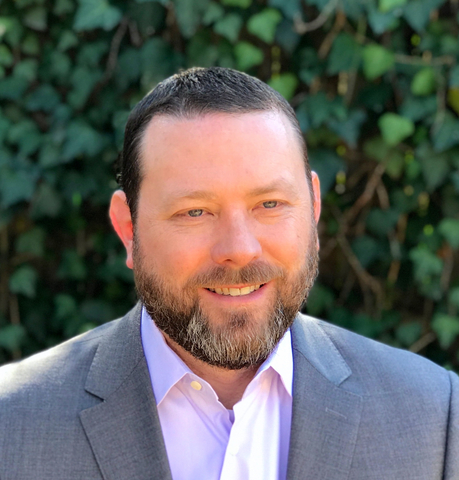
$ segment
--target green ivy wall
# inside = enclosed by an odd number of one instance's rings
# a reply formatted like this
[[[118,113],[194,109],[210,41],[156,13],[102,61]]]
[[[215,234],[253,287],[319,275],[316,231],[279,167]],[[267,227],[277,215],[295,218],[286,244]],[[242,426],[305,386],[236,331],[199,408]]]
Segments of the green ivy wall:
[[[194,0],[155,1],[77,0],[2,0],[0,10],[0,363],[24,357],[125,313],[135,302],[131,272],[124,265],[123,248],[108,225],[107,204],[116,185],[113,165],[122,142],[124,125],[131,107],[159,81],[184,67],[217,65],[236,68],[261,78],[283,94],[296,110],[309,147],[310,162],[322,180],[321,274],[307,305],[307,312],[384,342],[418,352],[447,367],[459,370],[459,289],[458,266],[459,228],[459,2],[455,0]]]

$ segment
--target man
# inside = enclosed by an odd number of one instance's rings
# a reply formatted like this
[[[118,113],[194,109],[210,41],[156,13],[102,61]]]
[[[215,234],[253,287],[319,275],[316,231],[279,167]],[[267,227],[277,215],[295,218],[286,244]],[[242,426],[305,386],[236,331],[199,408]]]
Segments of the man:
[[[298,313],[316,277],[318,244],[316,226],[320,212],[319,178],[309,169],[304,141],[292,109],[283,98],[259,80],[226,68],[189,69],[162,82],[138,104],[128,120],[121,166],[121,190],[114,193],[110,208],[111,221],[126,249],[128,267],[133,268],[140,304],[122,319],[103,326],[41,354],[0,370],[0,479],[261,479],[365,480],[372,479],[459,479],[459,382],[457,376],[413,354],[393,349]]]

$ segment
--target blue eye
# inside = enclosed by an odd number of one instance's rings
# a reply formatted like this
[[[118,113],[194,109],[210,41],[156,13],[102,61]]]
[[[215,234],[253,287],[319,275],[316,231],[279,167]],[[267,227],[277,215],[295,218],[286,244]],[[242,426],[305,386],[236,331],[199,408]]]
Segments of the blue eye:
[[[198,217],[202,216],[203,212],[203,210],[201,209],[194,209],[187,212],[188,216],[193,217]]]
[[[263,206],[268,209],[275,208],[278,204],[278,202],[276,201],[265,201],[267,202],[263,202]]]

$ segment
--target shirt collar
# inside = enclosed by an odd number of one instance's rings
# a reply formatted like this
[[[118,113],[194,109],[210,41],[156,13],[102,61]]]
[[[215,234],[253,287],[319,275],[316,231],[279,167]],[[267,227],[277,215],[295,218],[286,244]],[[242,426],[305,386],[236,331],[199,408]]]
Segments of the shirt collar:
[[[172,387],[180,381],[185,375],[189,374],[198,378],[179,357],[167,344],[161,332],[143,307],[141,319],[141,338],[149,372],[153,390],[157,404],[159,405]],[[293,367],[293,359],[291,341],[291,334],[289,329],[282,338],[277,346],[267,359],[260,367],[255,378],[271,368],[278,374],[281,379],[287,393],[292,397]]]

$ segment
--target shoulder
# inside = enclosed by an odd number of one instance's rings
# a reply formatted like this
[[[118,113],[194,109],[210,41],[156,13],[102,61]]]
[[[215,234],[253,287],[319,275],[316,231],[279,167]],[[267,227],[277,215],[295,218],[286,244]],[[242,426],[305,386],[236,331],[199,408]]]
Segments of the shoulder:
[[[121,320],[115,320],[54,347],[18,362],[6,365],[0,368],[0,402],[10,399],[14,401],[16,397],[30,398],[38,396],[40,391],[53,392],[57,389],[61,391],[75,390],[75,388],[81,388],[93,359],[101,338],[114,329]]]
[[[451,382],[457,382],[457,376],[423,357],[414,353],[389,346],[312,317],[299,315],[292,330],[295,338],[293,348],[299,349],[307,358],[310,354],[310,346],[304,345],[308,343],[308,337],[318,338],[323,337],[327,339],[329,349],[333,349],[335,358],[339,358],[347,366],[349,374],[343,382],[342,387],[352,392],[363,396],[386,395],[392,392],[399,392],[404,391],[407,395],[415,394],[423,396],[449,399],[451,392]],[[315,354],[328,355],[324,351]]]

